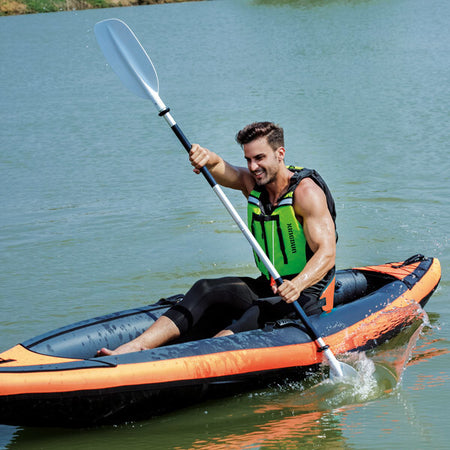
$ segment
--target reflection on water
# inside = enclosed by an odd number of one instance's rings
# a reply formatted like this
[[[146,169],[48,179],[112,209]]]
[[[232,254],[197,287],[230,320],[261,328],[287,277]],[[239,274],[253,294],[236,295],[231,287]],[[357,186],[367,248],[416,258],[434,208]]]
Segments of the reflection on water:
[[[419,364],[419,362],[433,358],[437,356],[442,356],[450,353],[449,346],[449,342],[443,339],[438,339],[434,337],[433,330],[440,329],[432,324],[439,319],[438,314],[432,313],[428,315],[430,321],[425,324],[429,326],[423,330],[421,342],[414,348],[409,365]]]
[[[449,354],[450,352],[449,348],[450,344],[447,340],[435,338],[433,331],[438,327],[433,327],[432,323],[438,319],[438,314],[430,314],[430,327],[425,329],[421,337],[421,340],[413,350],[411,359],[408,365],[415,365],[439,356],[443,356]],[[444,367],[444,370],[438,370],[431,373],[419,373],[415,383],[408,389],[419,391],[430,388],[443,386],[449,383],[450,379],[450,375],[448,372],[448,367]]]
[[[210,401],[197,406],[139,423],[86,430],[73,430],[68,448],[77,448],[99,442],[98,448],[102,448],[101,441],[107,435],[114,435],[116,439],[107,438],[108,450],[123,448],[128,445],[138,448],[150,445],[152,449],[195,449],[200,450],[245,449],[345,448],[346,438],[345,434],[351,426],[345,417],[372,401],[386,398],[396,391],[408,362],[413,354],[412,364],[417,364],[420,360],[433,357],[436,353],[422,344],[414,351],[416,344],[425,324],[418,320],[390,341],[370,352],[347,355],[345,362],[352,364],[357,369],[359,378],[351,384],[330,381],[324,372],[302,381],[234,397],[226,400]],[[37,441],[42,448],[50,449],[59,447],[66,430],[18,429],[7,448],[34,448]],[[424,384],[432,381],[424,378]],[[436,383],[440,380],[436,378],[432,382]]]

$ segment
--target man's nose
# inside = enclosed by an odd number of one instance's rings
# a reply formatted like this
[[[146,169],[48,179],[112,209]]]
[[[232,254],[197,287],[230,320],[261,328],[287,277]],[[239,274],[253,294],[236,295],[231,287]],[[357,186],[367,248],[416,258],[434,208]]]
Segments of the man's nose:
[[[258,164],[254,161],[249,161],[248,163],[248,167],[250,171],[254,171],[258,168]]]

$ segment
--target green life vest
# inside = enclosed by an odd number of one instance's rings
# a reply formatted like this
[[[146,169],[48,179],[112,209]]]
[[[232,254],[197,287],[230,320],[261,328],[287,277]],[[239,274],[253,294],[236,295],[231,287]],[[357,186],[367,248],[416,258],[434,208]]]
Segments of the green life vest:
[[[301,272],[312,255],[312,252],[307,244],[303,229],[295,214],[293,206],[294,192],[299,183],[305,178],[311,178],[320,186],[326,195],[328,208],[334,222],[336,217],[334,201],[326,184],[317,172],[313,170],[294,166],[287,166],[294,174],[291,178],[289,189],[279,200],[275,208],[268,202],[268,195],[265,187],[256,186],[249,196],[247,209],[248,225],[252,233],[279,273],[281,277],[292,277]],[[254,253],[256,265],[265,276],[270,280],[270,274],[258,256]]]

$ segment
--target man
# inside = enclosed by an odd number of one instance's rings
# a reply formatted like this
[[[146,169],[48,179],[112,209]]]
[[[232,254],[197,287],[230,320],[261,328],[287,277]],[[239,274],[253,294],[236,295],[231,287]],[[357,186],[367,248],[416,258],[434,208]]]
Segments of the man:
[[[193,328],[211,307],[221,308],[229,313],[234,322],[215,336],[222,336],[257,328],[267,321],[274,321],[294,313],[292,302],[298,300],[307,315],[331,310],[334,294],[335,254],[336,250],[335,205],[326,184],[315,171],[284,165],[285,154],[283,129],[271,122],[257,122],[247,126],[237,134],[236,139],[243,149],[247,167],[233,166],[211,151],[194,144],[190,152],[190,160],[197,174],[205,165],[220,185],[241,191],[248,200],[248,226],[284,280],[278,288],[259,259],[255,254],[256,263],[261,272],[260,278],[234,277],[197,281],[180,303],[171,308],[140,336],[112,351],[106,348],[99,351],[100,356],[138,351],[157,347],[184,334]],[[282,299],[260,300],[275,294]]]

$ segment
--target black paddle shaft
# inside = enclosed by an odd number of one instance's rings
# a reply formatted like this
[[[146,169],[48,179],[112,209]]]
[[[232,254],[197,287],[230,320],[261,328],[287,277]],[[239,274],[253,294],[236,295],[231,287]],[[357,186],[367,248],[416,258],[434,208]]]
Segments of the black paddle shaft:
[[[191,145],[189,141],[182,131],[178,125],[179,124],[176,124],[170,127],[188,153],[190,152],[192,146]],[[217,183],[207,167],[202,167],[201,172],[212,188],[214,188],[217,184]]]

